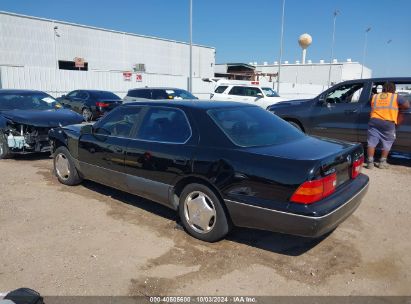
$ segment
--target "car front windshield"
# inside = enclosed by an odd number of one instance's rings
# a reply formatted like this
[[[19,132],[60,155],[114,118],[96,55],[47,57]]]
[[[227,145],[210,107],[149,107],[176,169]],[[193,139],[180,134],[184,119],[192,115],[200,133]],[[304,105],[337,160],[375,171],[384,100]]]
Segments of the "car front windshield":
[[[208,113],[218,126],[234,144],[243,147],[250,147],[275,145],[303,138],[305,134],[270,112],[259,107],[251,106],[244,106],[232,108],[221,108],[209,110]]]
[[[197,99],[197,97],[196,97],[189,92],[184,90],[178,89],[175,89],[171,90],[166,90],[167,94],[170,96],[172,96],[172,99]]]
[[[58,108],[62,107],[60,105],[54,98],[47,94],[39,92],[14,92],[12,93],[0,93],[0,110],[12,110],[16,109],[23,110],[49,110]]]
[[[280,97],[278,93],[271,88],[267,87],[263,87],[262,90],[263,90],[265,95],[268,97]]]

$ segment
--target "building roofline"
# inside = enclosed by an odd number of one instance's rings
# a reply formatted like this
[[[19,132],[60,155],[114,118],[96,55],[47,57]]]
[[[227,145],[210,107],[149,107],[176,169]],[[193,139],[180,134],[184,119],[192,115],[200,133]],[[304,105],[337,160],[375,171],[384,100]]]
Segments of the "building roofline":
[[[21,14],[10,12],[0,10],[0,14],[29,19],[38,20],[48,22],[53,22],[59,24],[74,26],[91,29],[103,31],[112,33],[123,34],[138,37],[158,40],[177,43],[180,44],[189,45],[189,43],[180,41],[152,36],[138,34],[127,32],[97,27],[80,24],[69,22],[51,19],[40,17],[32,16]],[[201,45],[197,44],[193,44],[193,46],[212,49],[215,50],[215,47]]]

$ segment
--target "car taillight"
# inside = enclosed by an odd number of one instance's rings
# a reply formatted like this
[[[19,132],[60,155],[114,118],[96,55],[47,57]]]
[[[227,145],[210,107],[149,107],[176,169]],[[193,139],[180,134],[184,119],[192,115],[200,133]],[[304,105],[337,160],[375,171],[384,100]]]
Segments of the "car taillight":
[[[102,108],[106,107],[108,107],[111,105],[109,103],[103,102],[96,102],[96,106],[99,107],[104,107]]]
[[[335,191],[337,183],[337,177],[336,173],[332,173],[332,174],[317,180],[308,181],[299,186],[299,187],[292,196],[290,200],[296,203],[306,204],[310,204],[320,200],[330,195]]]
[[[352,179],[356,178],[361,172],[364,161],[364,156],[361,156],[361,157],[353,162],[351,176]]]

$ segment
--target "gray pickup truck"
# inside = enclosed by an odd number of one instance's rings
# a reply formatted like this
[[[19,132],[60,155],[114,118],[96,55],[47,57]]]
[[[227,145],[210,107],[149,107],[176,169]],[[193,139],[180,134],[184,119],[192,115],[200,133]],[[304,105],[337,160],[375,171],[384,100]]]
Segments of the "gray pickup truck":
[[[403,96],[411,102],[411,77],[404,77],[400,78],[380,78],[353,80],[340,83],[328,89],[313,99],[301,100],[295,100],[277,103],[267,108],[269,110],[308,134],[354,142],[366,143],[367,139],[367,131],[371,108],[371,99],[373,94],[381,92],[382,86],[385,82],[391,82],[396,83],[397,93]],[[392,151],[403,153],[411,154],[411,109],[401,110],[399,116],[399,123],[397,127],[397,138],[393,146]]]

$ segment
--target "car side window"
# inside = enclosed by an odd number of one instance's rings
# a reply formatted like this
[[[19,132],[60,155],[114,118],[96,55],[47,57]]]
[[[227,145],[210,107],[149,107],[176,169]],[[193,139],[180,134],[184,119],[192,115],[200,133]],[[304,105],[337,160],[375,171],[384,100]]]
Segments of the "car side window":
[[[138,132],[137,139],[149,141],[172,143],[177,143],[179,144],[184,143],[191,137],[191,128],[183,111],[179,109],[160,107],[151,107],[145,116]]]
[[[88,94],[86,92],[82,91],[77,91],[79,92],[76,96],[76,98],[82,99],[84,99],[82,100],[87,99]]]
[[[262,94],[261,90],[257,88],[253,87],[246,87],[245,90],[245,95],[248,96],[252,97],[256,97],[258,93]]]
[[[245,96],[245,87],[239,86],[234,86],[230,91],[228,94],[230,95],[234,95]]]
[[[142,107],[127,107],[123,108],[119,108],[115,110],[110,113],[95,126],[95,135],[103,135],[119,137],[123,137],[130,138],[131,134],[133,128],[138,121],[141,111]]]
[[[149,89],[139,89],[137,90],[130,90],[127,95],[131,97],[139,98],[150,99],[151,99],[151,93]]]
[[[362,91],[363,91],[363,84],[347,84],[349,85],[344,85],[340,86],[326,95],[325,101],[329,103],[335,104],[354,103],[358,103],[360,99]]]
[[[156,89],[152,90],[152,99],[157,99],[155,100],[164,99],[169,99],[169,95],[165,90],[159,89]]]
[[[76,95],[80,92],[78,91],[73,91],[69,93],[68,92],[67,97],[74,98],[78,96]]]
[[[227,88],[229,86],[218,86],[215,90],[214,92],[220,94],[224,92]]]

